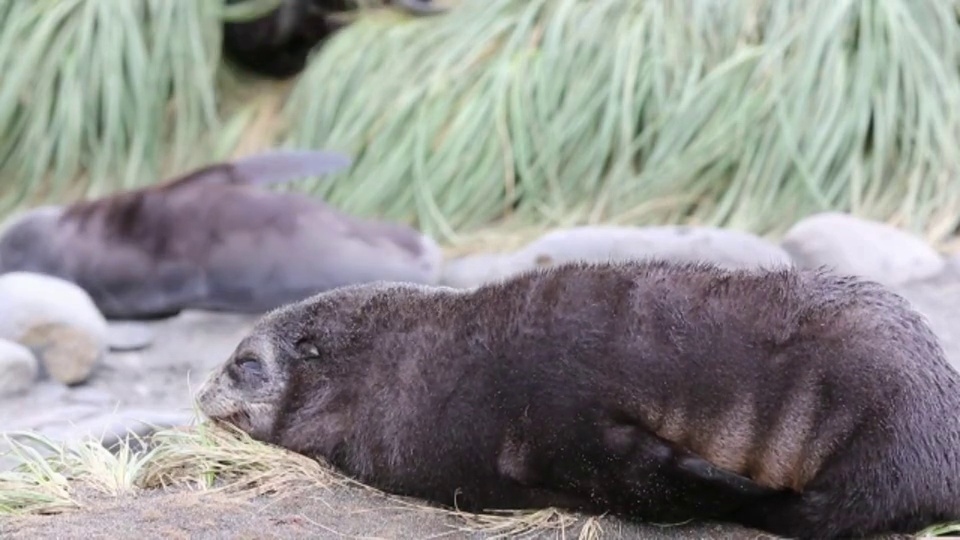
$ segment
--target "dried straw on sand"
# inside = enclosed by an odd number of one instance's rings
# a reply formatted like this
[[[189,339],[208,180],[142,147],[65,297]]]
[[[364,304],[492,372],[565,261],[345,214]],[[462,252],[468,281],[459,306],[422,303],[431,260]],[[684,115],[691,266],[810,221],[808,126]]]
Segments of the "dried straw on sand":
[[[230,537],[235,538],[298,538],[306,536],[348,538],[574,538],[581,539],[725,537],[744,538],[771,537],[755,530],[709,522],[668,525],[637,525],[602,516],[582,516],[552,509],[472,514],[388,494],[344,476],[324,463],[255,440],[234,429],[209,423],[196,423],[187,427],[158,430],[146,440],[133,436],[109,449],[94,438],[62,445],[29,433],[8,434],[7,439],[22,464],[16,470],[0,472],[0,514],[10,515],[0,522],[0,536],[21,538],[59,536],[91,538],[161,537],[168,538]],[[951,534],[960,526],[940,526],[920,534]]]
[[[113,514],[132,523],[128,525],[130,534],[135,534],[137,523],[164,527],[164,535],[197,532],[191,528],[204,524],[223,533],[223,518],[235,528],[229,536],[263,533],[261,526],[287,525],[269,533],[281,536],[323,531],[345,537],[370,537],[369,530],[375,528],[391,537],[408,537],[414,530],[417,537],[466,536],[488,538],[617,538],[604,533],[600,518],[574,515],[552,509],[520,512],[493,512],[480,516],[387,494],[347,478],[325,464],[255,440],[231,428],[201,422],[185,428],[159,430],[146,441],[134,436],[109,450],[93,438],[70,445],[58,444],[39,436],[23,433],[8,435],[8,441],[22,464],[16,470],[0,473],[0,512],[16,516],[0,532],[43,536],[45,531],[77,530],[84,523],[101,529]]]

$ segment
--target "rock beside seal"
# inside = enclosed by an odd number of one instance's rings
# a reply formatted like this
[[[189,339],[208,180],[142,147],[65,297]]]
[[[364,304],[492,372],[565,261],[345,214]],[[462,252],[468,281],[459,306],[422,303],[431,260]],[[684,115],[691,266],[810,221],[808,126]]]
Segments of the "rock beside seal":
[[[930,278],[946,269],[946,259],[920,238],[885,223],[869,221],[839,212],[827,212],[814,215],[798,221],[785,235],[780,246],[791,255],[798,266],[809,268],[825,265],[838,272],[852,274],[876,281],[887,286],[894,286]]]
[[[0,275],[0,338],[11,340],[31,349],[48,375],[62,384],[72,385],[85,381],[108,350],[108,324],[88,294],[76,284],[54,277],[27,272],[12,272]]]
[[[25,347],[17,343],[0,338],[0,397],[12,396],[25,391],[32,387],[36,380],[39,372],[38,362],[31,351]]]
[[[143,350],[151,346],[154,340],[154,336],[153,332],[148,325],[133,321],[108,321],[108,344],[111,351],[120,352],[126,352]]]
[[[594,262],[604,262],[610,260],[630,260],[656,257],[678,262],[699,261],[710,262],[730,269],[763,266],[789,265],[792,261],[788,253],[773,243],[751,234],[732,230],[707,227],[675,226],[628,227],[624,226],[581,226],[549,232],[513,254],[486,254],[469,256],[449,261],[445,267],[442,283],[450,286],[468,288],[535,268],[579,260]]]

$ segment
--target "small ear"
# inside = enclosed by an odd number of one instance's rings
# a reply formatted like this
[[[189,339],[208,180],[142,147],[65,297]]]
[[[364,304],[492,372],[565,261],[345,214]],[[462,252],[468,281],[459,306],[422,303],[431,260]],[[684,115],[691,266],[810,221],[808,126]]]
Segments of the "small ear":
[[[320,350],[315,344],[307,340],[300,340],[295,347],[301,358],[316,358],[320,356]]]

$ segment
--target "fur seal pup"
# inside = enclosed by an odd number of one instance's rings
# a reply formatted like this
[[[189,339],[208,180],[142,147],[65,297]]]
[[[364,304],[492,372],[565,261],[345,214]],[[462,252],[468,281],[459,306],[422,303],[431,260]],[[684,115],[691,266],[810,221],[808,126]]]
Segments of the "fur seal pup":
[[[436,242],[408,226],[358,219],[309,196],[262,189],[263,185],[342,170],[352,163],[346,155],[322,151],[274,150],[204,167],[164,183],[64,207],[46,206],[26,212],[0,234],[0,273],[18,270],[48,274],[74,282],[87,291],[103,314],[110,319],[152,319],[171,316],[187,308],[259,314],[327,289],[355,283],[384,280],[431,283],[438,280],[442,255]]]
[[[935,523],[960,518],[960,380],[926,322],[905,300],[876,283],[852,277],[793,268],[735,270],[704,264],[650,262],[567,263],[468,290],[400,284],[364,284],[322,293],[265,314],[197,393],[198,407],[208,418],[238,426],[257,439],[325,460],[355,478],[385,490],[470,510],[554,506],[660,522],[694,517],[724,520],[795,538],[857,537],[886,532],[910,533]]]

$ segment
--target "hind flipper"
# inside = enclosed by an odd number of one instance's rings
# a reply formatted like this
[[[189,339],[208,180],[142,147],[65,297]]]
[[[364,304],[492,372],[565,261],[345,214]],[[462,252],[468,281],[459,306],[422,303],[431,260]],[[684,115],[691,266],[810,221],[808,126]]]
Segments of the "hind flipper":
[[[239,184],[262,185],[278,184],[300,178],[335,173],[350,167],[354,161],[345,154],[329,151],[293,150],[274,149],[229,161],[219,162],[197,168],[165,182],[167,189],[184,188],[194,185],[234,185]]]
[[[274,149],[234,160],[229,163],[233,170],[233,177],[243,182],[258,185],[265,185],[285,182],[298,178],[330,174],[349,168],[353,162],[349,155],[331,151]]]
[[[548,427],[519,421],[510,429],[501,446],[498,464],[500,474],[528,488],[562,495],[571,499],[584,501],[577,510],[593,510],[655,523],[675,523],[692,519],[711,519],[778,495],[777,491],[761,486],[742,476],[725,471],[654,435],[640,426],[619,415],[600,419],[585,415],[562,426]],[[562,439],[556,440],[556,433],[564,433]]]

